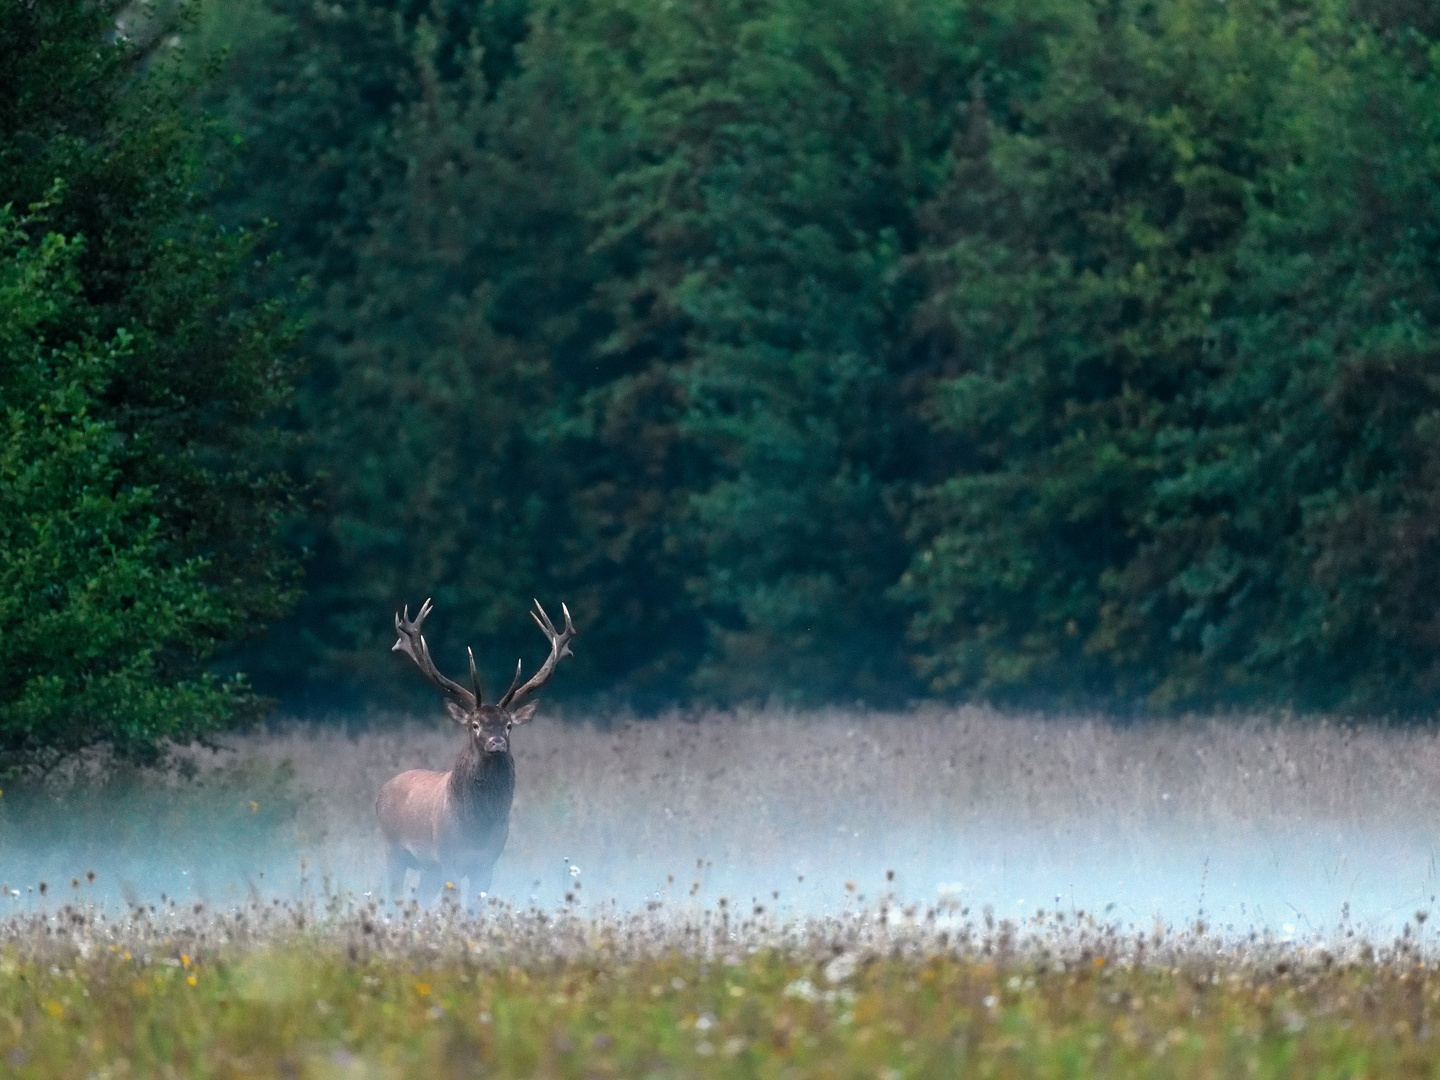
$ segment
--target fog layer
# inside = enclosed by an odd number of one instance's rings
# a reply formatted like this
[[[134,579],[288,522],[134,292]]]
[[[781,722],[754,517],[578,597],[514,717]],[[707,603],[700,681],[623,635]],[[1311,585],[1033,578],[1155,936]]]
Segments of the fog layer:
[[[1048,718],[965,708],[904,714],[759,711],[605,725],[541,720],[514,733],[517,791],[509,845],[497,866],[492,893],[515,904],[640,907],[654,898],[702,907],[727,902],[798,915],[840,910],[884,895],[1021,919],[1042,911],[1084,910],[1129,926],[1205,924],[1228,935],[1266,929],[1281,937],[1333,932],[1345,920],[1366,936],[1388,936],[1438,894],[1435,823],[1440,805],[1440,741],[1432,730],[1355,729],[1314,723],[1220,720],[1158,726],[1121,726],[1093,717]],[[374,796],[385,779],[406,768],[447,769],[462,736],[438,716],[345,726],[292,724],[234,740],[221,755],[194,751],[195,779],[140,777],[102,787],[83,781],[41,797],[11,791],[0,797],[0,877],[10,910],[45,906],[74,891],[109,903],[175,900],[222,906],[242,899],[340,891],[380,893],[384,861],[373,812]]]

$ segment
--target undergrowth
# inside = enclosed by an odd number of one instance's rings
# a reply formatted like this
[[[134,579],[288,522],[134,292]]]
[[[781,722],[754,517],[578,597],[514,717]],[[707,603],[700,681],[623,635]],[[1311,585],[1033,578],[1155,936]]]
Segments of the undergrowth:
[[[1431,1021],[1440,993],[1421,914],[1383,947],[1352,936],[1302,943],[1212,937],[1203,926],[1133,935],[1083,913],[1048,913],[1016,925],[960,909],[876,906],[822,919],[780,922],[764,912],[653,906],[641,912],[518,909],[495,903],[477,913],[332,897],[328,902],[260,901],[221,911],[175,905],[138,906],[117,917],[81,902],[8,919],[0,946],[0,1070],[19,1077],[713,1077],[1152,1077],[1432,1076],[1438,1062]]]

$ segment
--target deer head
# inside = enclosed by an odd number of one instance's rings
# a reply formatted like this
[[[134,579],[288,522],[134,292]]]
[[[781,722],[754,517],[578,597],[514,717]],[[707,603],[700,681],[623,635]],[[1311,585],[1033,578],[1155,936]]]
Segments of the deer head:
[[[564,630],[558,633],[537,599],[530,615],[551,643],[550,655],[535,674],[522,685],[520,681],[523,661],[517,662],[516,672],[508,690],[496,704],[484,704],[482,689],[472,650],[468,648],[471,690],[443,676],[435,666],[421,631],[422,623],[434,607],[428,598],[413,621],[408,618],[408,605],[395,618],[395,627],[399,637],[392,650],[406,653],[430,682],[445,693],[447,711],[452,720],[467,729],[478,750],[491,754],[504,754],[509,752],[509,733],[512,727],[529,722],[535,714],[537,703],[518,704],[522,699],[547,684],[561,658],[573,655],[568,645],[576,633],[567,607],[562,603]]]

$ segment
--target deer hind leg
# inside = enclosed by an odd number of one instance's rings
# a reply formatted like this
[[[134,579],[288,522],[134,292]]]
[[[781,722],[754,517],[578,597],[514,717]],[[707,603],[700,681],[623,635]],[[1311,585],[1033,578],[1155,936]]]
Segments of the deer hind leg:
[[[418,863],[403,846],[397,844],[389,847],[387,851],[387,865],[386,872],[389,898],[402,900],[407,898],[404,888],[406,871],[413,867],[418,867]]]
[[[446,882],[445,867],[440,864],[420,864],[418,868],[419,872],[419,881],[415,895],[422,906],[427,908],[435,906],[443,891]]]

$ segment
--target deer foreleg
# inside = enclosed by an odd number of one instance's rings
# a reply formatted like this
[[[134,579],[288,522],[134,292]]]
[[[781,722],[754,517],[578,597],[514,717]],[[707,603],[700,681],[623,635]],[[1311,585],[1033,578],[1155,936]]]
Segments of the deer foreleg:
[[[454,869],[457,885],[463,877],[467,886],[463,900],[466,908],[478,908],[481,904],[481,895],[489,893],[496,859],[483,857],[476,859],[468,859],[456,865]]]
[[[387,865],[386,870],[388,894],[391,899],[406,899],[404,888],[406,870],[416,863],[403,846],[394,844],[387,849]]]

